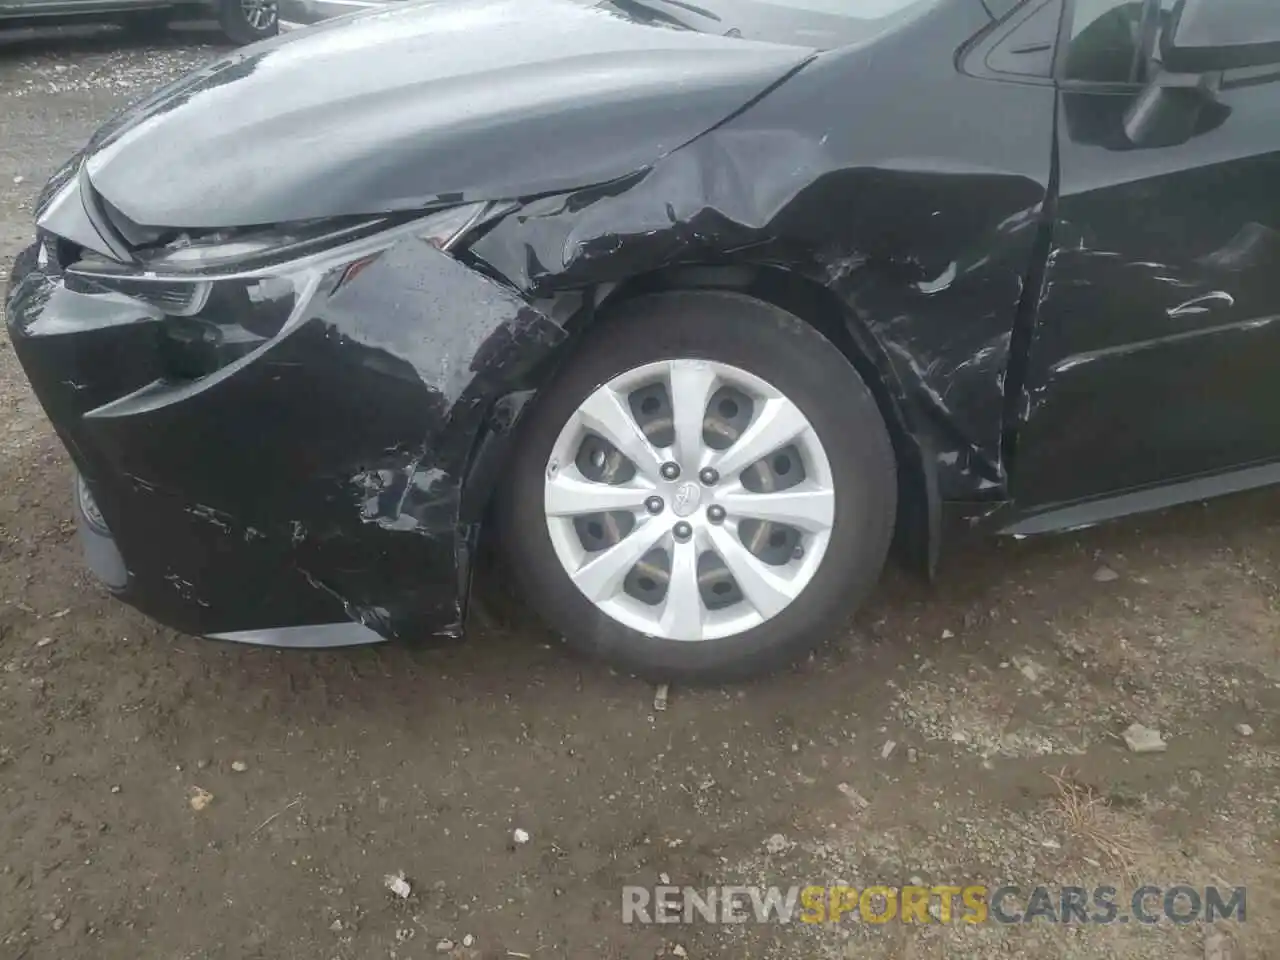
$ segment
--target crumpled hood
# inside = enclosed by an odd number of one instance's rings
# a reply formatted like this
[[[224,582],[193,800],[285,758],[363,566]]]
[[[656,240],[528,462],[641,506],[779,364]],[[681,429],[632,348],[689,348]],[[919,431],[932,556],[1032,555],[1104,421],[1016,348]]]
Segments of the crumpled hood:
[[[97,192],[133,223],[154,227],[219,228],[419,208],[436,202],[516,198],[604,182],[642,168],[719,123],[814,56],[811,49],[650,25],[571,0],[425,0],[333,21],[244,49],[201,69],[131,109],[98,134],[87,152],[88,175]]]

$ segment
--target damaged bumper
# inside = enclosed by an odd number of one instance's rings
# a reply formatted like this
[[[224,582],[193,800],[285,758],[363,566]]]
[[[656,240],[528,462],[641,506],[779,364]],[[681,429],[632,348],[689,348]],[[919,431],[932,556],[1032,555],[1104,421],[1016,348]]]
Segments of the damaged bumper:
[[[18,357],[79,473],[76,512],[89,565],[115,594],[154,618],[183,632],[290,646],[327,646],[461,632],[477,519],[461,513],[473,458],[505,397],[527,394],[531,373],[565,334],[521,298],[474,272],[411,230],[372,253],[316,259],[206,280],[198,295],[159,283],[133,290],[125,283],[98,284],[75,273],[65,241],[46,233],[17,259],[7,302],[8,329]]]
[[[130,589],[131,577],[115,539],[107,525],[83,476],[76,472],[74,504],[77,534],[86,567],[110,591],[144,610],[156,611],[148,602],[146,590]],[[233,630],[208,634],[211,638],[258,645],[282,647],[319,648],[365,645],[386,641],[386,637],[360,622],[336,622]],[[180,626],[173,618],[165,618],[171,625]]]

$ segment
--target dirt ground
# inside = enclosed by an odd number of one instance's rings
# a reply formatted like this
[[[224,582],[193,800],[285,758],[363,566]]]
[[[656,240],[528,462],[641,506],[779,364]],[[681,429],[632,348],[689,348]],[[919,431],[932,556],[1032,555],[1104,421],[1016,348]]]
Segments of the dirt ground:
[[[1266,492],[1055,539],[981,544],[951,555],[935,588],[890,571],[876,601],[808,663],[767,681],[732,689],[671,692],[669,710],[655,713],[652,688],[571,658],[513,602],[487,590],[467,645],[304,654],[237,647],[175,635],[111,600],[83,574],[70,520],[68,465],[4,339],[0,361],[0,958],[507,958],[713,957],[794,958],[1198,958],[1206,956],[1280,957],[1275,878],[1280,875],[1280,496]],[[914,877],[929,883],[1248,886],[1247,922],[1220,924],[1222,940],[1201,924],[1015,925],[623,926],[620,905],[623,884],[901,884]],[[177,36],[167,47],[132,47],[112,34],[0,39],[0,272],[30,235],[30,206],[44,178],[117,107],[217,52],[202,36]],[[1118,734],[1136,720],[1163,732],[1165,753],[1131,754]],[[401,901],[384,889],[384,876],[403,870],[413,893]]]

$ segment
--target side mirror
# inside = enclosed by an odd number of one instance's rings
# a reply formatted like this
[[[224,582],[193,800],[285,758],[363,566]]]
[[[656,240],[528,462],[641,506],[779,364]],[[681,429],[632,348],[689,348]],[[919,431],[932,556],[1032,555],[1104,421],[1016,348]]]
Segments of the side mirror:
[[[1186,143],[1204,129],[1214,126],[1214,116],[1218,115],[1217,123],[1224,119],[1223,112],[1230,113],[1218,100],[1218,74],[1203,74],[1162,72],[1138,95],[1124,115],[1124,129],[1127,140],[1135,147],[1144,148],[1168,147]]]
[[[1161,57],[1165,71],[1182,74],[1199,74],[1280,64],[1280,4],[1275,0],[1179,0],[1162,38]]]

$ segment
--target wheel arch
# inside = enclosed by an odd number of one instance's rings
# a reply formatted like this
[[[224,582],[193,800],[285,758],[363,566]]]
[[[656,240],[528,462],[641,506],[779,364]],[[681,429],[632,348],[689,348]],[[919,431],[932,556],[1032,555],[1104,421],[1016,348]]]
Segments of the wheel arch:
[[[624,303],[645,295],[694,290],[727,290],[752,296],[795,315],[832,343],[855,369],[872,392],[890,435],[898,468],[898,513],[895,521],[894,552],[911,568],[932,579],[940,552],[941,506],[936,473],[927,437],[917,427],[915,413],[879,342],[828,288],[794,271],[768,266],[710,266],[684,265],[643,273],[620,283],[598,286],[586,300],[592,305],[577,311],[564,323],[570,337],[556,352],[553,365],[542,378],[545,383],[559,366],[571,361],[580,334]],[[478,521],[492,502],[510,443],[491,431],[479,440],[464,502],[464,514]],[[502,417],[511,441],[518,435],[522,419],[518,414],[532,396],[520,394],[512,417],[510,408]]]

